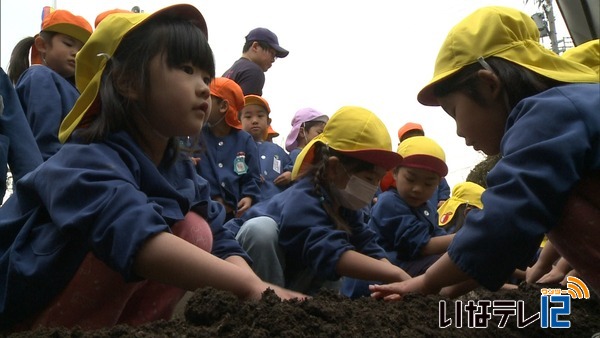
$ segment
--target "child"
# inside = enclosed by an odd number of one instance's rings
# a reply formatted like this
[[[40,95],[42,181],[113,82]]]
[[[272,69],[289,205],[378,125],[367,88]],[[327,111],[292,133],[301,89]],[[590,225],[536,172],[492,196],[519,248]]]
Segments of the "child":
[[[424,130],[421,124],[416,123],[412,122],[407,122],[409,123],[406,123],[398,129],[398,137],[399,143],[411,137],[416,136],[425,136]]]
[[[284,273],[283,283],[287,287],[304,293],[313,294],[321,287],[330,286],[344,276],[362,279],[397,281],[411,278],[404,271],[388,261],[385,252],[376,242],[375,234],[363,221],[360,209],[370,202],[379,182],[385,171],[399,164],[401,157],[391,150],[391,140],[384,124],[371,112],[361,107],[347,106],[340,109],[331,117],[323,132],[307,144],[297,158],[292,175],[297,182],[283,192],[253,207],[240,219],[233,220],[226,225],[235,230],[245,227],[251,222],[269,227],[275,226],[278,233],[277,245],[283,256],[279,267]]]
[[[7,166],[9,166],[12,175],[13,185],[22,177],[42,163],[42,157],[26,119],[14,88],[9,78],[2,68],[0,68],[0,205],[2,204],[7,188]]]
[[[288,187],[291,181],[291,169],[290,165],[291,161],[285,150],[278,145],[274,143],[266,141],[269,126],[271,122],[270,113],[270,108],[267,101],[260,96],[254,95],[247,95],[244,99],[244,106],[240,113],[240,118],[243,130],[249,133],[257,144],[260,161],[260,177],[261,182],[260,189],[260,200],[267,200],[276,194],[284,190]]]
[[[462,281],[474,281],[491,290],[497,290],[515,269],[526,266],[536,252],[545,233],[557,250],[580,274],[591,289],[600,292],[600,253],[599,249],[600,227],[594,225],[600,218],[600,203],[597,192],[600,187],[600,116],[597,112],[600,105],[600,88],[597,75],[590,68],[560,57],[539,44],[539,29],[527,14],[506,7],[486,7],[476,11],[452,28],[438,54],[433,80],[418,93],[418,100],[425,105],[442,107],[456,122],[458,135],[465,138],[466,144],[489,155],[499,154],[503,155],[487,176],[488,187],[482,198],[485,209],[472,211],[467,215],[463,228],[456,235],[446,254],[422,275],[407,282],[370,287],[374,297],[398,299],[408,292],[433,293]]]
[[[325,126],[328,120],[328,116],[312,108],[304,108],[297,111],[294,116],[291,123],[292,127],[286,139],[285,147],[288,152],[293,164],[301,151],[313,138],[322,133]]]
[[[445,163],[445,154],[441,147],[433,140],[424,136],[414,136],[401,142],[398,148],[398,152],[403,158],[402,162],[392,171],[395,181],[395,186],[387,188],[383,187],[376,204],[372,207],[368,224],[371,229],[377,233],[378,243],[386,252],[388,260],[400,267],[410,275],[414,277],[420,275],[444,253],[452,239],[453,235],[449,235],[438,226],[436,208],[428,202],[431,197],[436,191],[440,181],[447,174],[448,169]],[[343,293],[351,297],[365,296],[369,294],[367,281],[359,281],[351,279],[345,279],[343,287]]]
[[[189,155],[178,153],[179,137],[198,135],[210,106],[209,84],[214,75],[214,61],[207,39],[206,24],[200,12],[192,5],[175,5],[151,14],[112,14],[103,20],[77,57],[78,65],[76,75],[82,94],[61,126],[59,138],[63,141],[70,139],[56,154],[18,182],[16,192],[0,210],[1,247],[0,266],[0,329],[23,330],[45,326],[90,329],[112,326],[120,323],[136,325],[155,320],[170,318],[172,310],[185,291],[208,286],[230,291],[244,299],[258,299],[269,285],[260,280],[246,263],[247,257],[233,238],[222,226],[223,208],[210,200],[207,184],[195,171]],[[300,295],[275,287],[275,291],[284,299]]]
[[[439,226],[443,228],[446,232],[451,234],[457,232],[462,226],[467,213],[473,209],[482,209],[483,205],[481,201],[481,196],[485,189],[479,185],[469,181],[457,184],[453,187],[451,197],[442,204],[438,209],[439,221]]]
[[[251,205],[259,200],[260,192],[260,166],[258,158],[258,149],[250,134],[242,130],[238,115],[244,104],[244,98],[240,87],[232,80],[223,77],[214,79],[210,86],[212,105],[207,124],[202,130],[204,150],[200,155],[200,161],[196,166],[198,173],[209,182],[212,199],[217,201],[224,205],[226,210],[226,220],[241,216]]]
[[[44,16],[41,32],[33,38],[29,37],[22,40],[17,44],[12,53],[8,72],[11,79],[16,85],[16,91],[26,116],[44,160],[56,153],[61,146],[58,137],[58,130],[61,122],[73,106],[79,95],[74,83],[75,65],[75,57],[92,32],[91,26],[83,17],[74,15],[67,10],[55,10]],[[31,68],[28,60],[31,48]]]
[[[424,130],[421,124],[416,123],[412,122],[408,122],[398,129],[398,134],[399,144],[403,141],[411,137],[416,136],[425,136]],[[443,177],[436,191],[432,196],[430,200],[432,204],[435,208],[439,208],[443,202],[447,200],[450,196],[450,188],[448,183],[445,177]],[[393,182],[389,177],[385,180]]]
[[[570,265],[564,257],[560,257],[550,242],[542,243],[543,244],[539,257],[533,266],[526,270],[526,281],[529,283],[549,283],[562,282],[567,275],[572,275],[573,271]],[[582,64],[589,67],[593,70],[600,76],[600,39],[589,41],[578,46],[567,50],[562,55],[563,58]]]

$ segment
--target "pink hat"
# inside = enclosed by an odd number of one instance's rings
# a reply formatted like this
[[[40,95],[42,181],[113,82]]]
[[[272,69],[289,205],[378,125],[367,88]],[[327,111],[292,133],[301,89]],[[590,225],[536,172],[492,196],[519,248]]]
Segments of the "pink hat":
[[[312,108],[304,108],[297,111],[294,116],[291,123],[292,128],[288,135],[286,140],[286,144],[285,149],[289,152],[297,147],[297,139],[299,132],[300,127],[305,123],[315,121],[322,122],[326,123],[329,119],[328,116]]]

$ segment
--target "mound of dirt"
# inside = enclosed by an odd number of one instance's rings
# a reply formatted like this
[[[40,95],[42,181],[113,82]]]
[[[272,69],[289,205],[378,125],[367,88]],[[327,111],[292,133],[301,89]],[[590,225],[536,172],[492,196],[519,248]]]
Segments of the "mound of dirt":
[[[596,296],[589,299],[572,299],[570,314],[557,317],[562,321],[570,321],[569,329],[542,328],[536,314],[540,312],[540,287],[522,284],[517,290],[493,292],[478,290],[456,300],[446,299],[439,296],[408,295],[401,302],[386,302],[366,297],[354,300],[324,290],[312,299],[305,301],[282,301],[271,291],[267,291],[259,302],[242,302],[229,293],[210,288],[198,289],[187,303],[183,318],[150,323],[137,327],[122,325],[95,331],[85,331],[78,329],[42,329],[14,334],[10,337],[262,337],[468,337],[591,337],[600,331],[600,302]],[[462,309],[462,325],[458,325],[455,308],[458,301]],[[468,328],[471,319],[483,328]],[[505,327],[501,328],[503,313],[513,313],[505,317]],[[487,300],[490,306],[483,312]],[[448,327],[440,329],[440,323]],[[520,328],[525,325],[529,319],[531,324]],[[440,315],[440,309],[446,312]]]

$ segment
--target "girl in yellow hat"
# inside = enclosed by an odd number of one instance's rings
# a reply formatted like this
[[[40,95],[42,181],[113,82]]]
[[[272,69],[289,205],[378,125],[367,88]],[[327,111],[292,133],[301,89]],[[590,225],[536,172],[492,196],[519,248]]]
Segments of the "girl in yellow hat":
[[[365,223],[363,210],[372,200],[384,172],[400,164],[401,156],[391,150],[391,140],[385,125],[375,114],[361,107],[347,106],[338,110],[327,123],[322,133],[309,142],[297,157],[292,173],[295,183],[284,191],[252,207],[239,219],[235,219],[224,225],[235,233],[243,233],[244,228],[274,228],[278,236],[273,244],[268,237],[263,244],[263,251],[254,250],[249,253],[254,260],[276,257],[270,271],[263,272],[285,287],[308,294],[313,294],[323,287],[338,289],[340,278],[344,276],[360,279],[398,281],[410,278],[403,270],[389,262],[383,249],[377,244],[375,234]]]
[[[560,254],[570,262],[591,289],[600,292],[600,229],[597,222],[600,218],[600,117],[600,87],[598,75],[588,67],[561,57],[540,45],[538,27],[528,15],[517,10],[503,7],[485,7],[469,15],[450,31],[438,54],[433,80],[419,92],[417,99],[424,105],[439,106],[456,121],[458,135],[465,139],[466,144],[489,155],[501,154],[501,158],[487,176],[488,187],[483,195],[484,209],[471,211],[445,254],[422,275],[403,283],[370,286],[374,296],[394,300],[409,292],[436,293],[442,290],[452,295],[456,290],[443,288],[466,282],[472,286],[481,285],[491,290],[498,290],[516,268],[524,269],[534,257],[545,234]]]
[[[220,203],[211,200],[208,183],[197,174],[189,154],[181,147],[180,138],[198,136],[210,110],[209,84],[214,77],[214,58],[207,40],[207,29],[202,14],[192,5],[174,5],[153,13],[134,13],[112,14],[103,20],[78,55],[77,80],[82,94],[61,126],[60,139],[67,142],[57,153],[17,183],[16,192],[0,210],[0,228],[2,232],[0,248],[0,329],[14,330],[56,326],[94,329],[120,324],[137,325],[154,320],[170,318],[177,303],[187,291],[208,286],[232,292],[242,299],[259,299],[270,286],[283,300],[303,295],[265,283],[253,273],[249,265],[250,260],[233,236],[221,226],[225,213]]]
[[[92,32],[91,25],[82,17],[63,9],[51,10],[48,6],[42,22],[41,31],[34,37],[27,37],[20,41],[13,50],[9,64],[8,73],[15,86],[17,94],[44,160],[46,160],[60,149],[61,145],[58,139],[58,130],[61,122],[73,106],[79,95],[74,79],[77,53],[88,39]]]

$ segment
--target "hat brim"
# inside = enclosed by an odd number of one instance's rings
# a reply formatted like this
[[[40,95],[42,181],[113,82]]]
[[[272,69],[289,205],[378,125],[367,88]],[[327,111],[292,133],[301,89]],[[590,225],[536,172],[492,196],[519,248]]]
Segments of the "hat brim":
[[[344,151],[333,148],[337,151],[347,156],[355,158],[365,162],[370,163],[387,171],[392,169],[400,165],[402,161],[402,157],[398,153],[390,151],[375,149],[352,151]],[[324,134],[320,134],[308,143],[301,151],[297,158],[292,171],[292,180],[294,180],[305,173],[310,167],[314,158],[314,147],[317,142],[326,144],[326,140],[321,137]]]
[[[320,122],[327,123],[329,119],[327,115],[323,115],[316,118],[312,119],[306,122]]]
[[[573,61],[564,59],[553,52],[538,44],[534,43],[520,43],[501,51],[495,51],[488,55],[483,55],[484,59],[491,56],[501,58],[530,70],[537,74],[544,76],[557,81],[568,83],[595,83],[599,82],[597,74],[588,67]],[[466,66],[478,62],[474,59],[473,62],[467,63],[436,75],[417,95],[417,100],[422,104],[426,106],[440,106],[438,99],[434,94],[435,87],[443,81],[462,69]],[[555,69],[551,69],[548,65],[554,65]]]
[[[284,58],[289,55],[289,51],[285,49],[278,45],[270,45],[276,52],[276,57],[279,58]]]
[[[449,223],[454,218],[456,211],[461,204],[466,204],[466,201],[462,201],[457,199],[450,198],[443,202],[443,203],[438,210],[439,222],[439,226],[443,226]]]
[[[366,162],[370,163],[387,171],[392,169],[396,167],[401,164],[402,158],[399,154],[395,152],[377,149],[367,149],[369,150],[349,151],[344,151],[336,150],[339,152],[347,156],[355,158],[360,160]]]
[[[298,146],[297,139],[299,134],[300,126],[300,125],[297,126],[292,128],[286,139],[286,147],[285,147],[288,152],[290,152]]]

